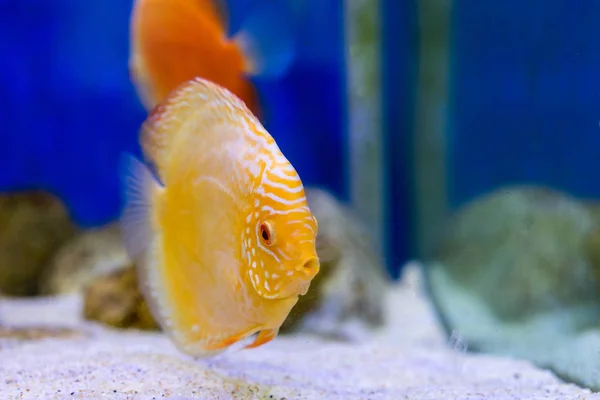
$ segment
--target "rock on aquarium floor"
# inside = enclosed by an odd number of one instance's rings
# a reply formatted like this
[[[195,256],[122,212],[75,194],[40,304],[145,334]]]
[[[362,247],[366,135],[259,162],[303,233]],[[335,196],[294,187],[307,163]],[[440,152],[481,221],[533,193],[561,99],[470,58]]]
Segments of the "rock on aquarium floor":
[[[306,335],[282,336],[259,349],[231,351],[211,360],[196,361],[178,352],[163,334],[113,330],[79,320],[81,299],[75,296],[26,300],[1,300],[0,319],[4,327],[0,332],[0,399],[287,399],[394,399],[437,400],[466,399],[600,399],[588,390],[559,381],[552,373],[538,369],[524,361],[465,353],[460,341],[448,344],[436,322],[428,301],[423,297],[418,271],[412,269],[404,280],[390,289],[388,294],[390,321],[386,328],[359,344],[333,342]],[[20,330],[35,326],[38,330]]]

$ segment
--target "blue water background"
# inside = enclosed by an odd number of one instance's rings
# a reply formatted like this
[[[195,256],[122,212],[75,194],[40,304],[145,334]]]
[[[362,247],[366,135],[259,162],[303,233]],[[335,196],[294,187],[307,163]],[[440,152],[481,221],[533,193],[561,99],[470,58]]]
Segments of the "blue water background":
[[[444,134],[446,143],[446,181],[450,212],[476,197],[504,185],[526,183],[546,185],[580,197],[600,198],[600,46],[599,1],[535,0],[474,1],[454,0],[451,7],[450,60],[449,70],[450,92],[447,105],[448,121]],[[384,105],[388,158],[392,160],[388,168],[388,233],[387,254],[391,267],[416,255],[415,228],[414,178],[412,146],[415,133],[413,121],[419,55],[418,0],[401,1],[383,0],[384,46]]]
[[[592,0],[569,1],[563,0],[521,2],[509,0],[496,2],[484,1],[456,1],[452,17],[452,49],[450,114],[451,120],[447,134],[450,140],[449,191],[451,205],[456,207],[476,196],[501,185],[519,182],[545,184],[579,196],[598,198],[600,194],[598,174],[600,166],[600,26],[597,21],[600,10],[600,2]]]
[[[546,184],[577,195],[598,198],[600,194],[597,172],[600,168],[600,26],[594,17],[600,14],[600,2],[591,0],[565,1],[455,1],[452,5],[449,121],[446,131],[450,207],[456,208],[476,196],[505,184],[524,182]],[[0,92],[0,190],[19,190],[39,187],[49,189],[63,198],[80,226],[97,226],[117,217],[120,206],[119,184],[116,178],[119,153],[125,151],[138,152],[136,135],[145,113],[135,94],[127,72],[129,1],[0,0]],[[310,0],[293,24],[300,54],[288,77],[279,82],[257,82],[265,110],[266,124],[308,185],[324,185],[345,199],[348,193],[345,114],[342,1]],[[414,255],[413,227],[419,222],[414,220],[412,155],[413,119],[419,56],[416,0],[396,1],[382,0],[384,107],[387,166],[386,205],[388,209],[387,254],[392,268]],[[249,0],[230,0],[231,26],[234,31],[254,4]],[[290,7],[298,7],[297,0],[289,0]]]
[[[124,150],[139,155],[137,132],[146,114],[136,95],[129,78],[127,66],[129,47],[129,18],[132,2],[119,0],[86,1],[64,0],[0,0],[0,94],[0,190],[7,191],[41,188],[52,191],[64,200],[76,222],[83,227],[97,226],[114,220],[119,214],[121,205],[120,186],[117,178],[119,157]],[[342,198],[347,198],[347,184],[344,136],[345,104],[345,79],[342,2],[338,0],[323,2],[317,0],[306,2],[298,14],[296,0],[291,0],[284,7],[295,30],[298,58],[289,74],[280,82],[257,82],[266,117],[265,124],[307,184],[327,187]],[[259,1],[231,0],[229,4],[231,28],[235,30],[252,7],[260,7]]]

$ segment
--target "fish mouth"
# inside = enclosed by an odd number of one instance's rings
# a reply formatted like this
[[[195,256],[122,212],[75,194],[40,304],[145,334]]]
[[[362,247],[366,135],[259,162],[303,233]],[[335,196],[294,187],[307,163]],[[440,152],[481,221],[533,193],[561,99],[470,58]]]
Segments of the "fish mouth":
[[[316,276],[320,269],[320,262],[318,257],[311,256],[305,259],[296,269],[300,274],[302,278],[308,281],[308,283]]]
[[[305,258],[295,269],[297,274],[298,279],[296,285],[296,291],[297,295],[304,296],[308,292],[312,279],[316,276],[320,269],[320,263],[319,258],[314,256],[310,256]]]
[[[283,285],[281,289],[275,298],[279,298],[280,299],[295,296],[293,297],[303,296],[308,292],[311,282],[320,270],[320,263],[318,257],[312,255],[301,259],[304,260],[288,270],[288,271],[293,272],[290,276],[283,277],[282,285]]]

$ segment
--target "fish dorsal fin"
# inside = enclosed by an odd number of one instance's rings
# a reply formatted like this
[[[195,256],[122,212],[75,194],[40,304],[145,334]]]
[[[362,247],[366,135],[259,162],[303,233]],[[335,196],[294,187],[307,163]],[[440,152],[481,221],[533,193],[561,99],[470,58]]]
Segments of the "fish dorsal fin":
[[[258,127],[262,126],[258,120],[241,100],[228,90],[208,80],[199,77],[182,84],[176,89],[161,103],[154,107],[147,119],[143,124],[140,135],[140,140],[145,159],[155,165],[157,173],[163,184],[167,185],[164,175],[164,170],[168,161],[170,147],[177,136],[184,128],[185,124],[194,119],[194,126],[199,128],[197,134],[209,132],[211,127],[224,122],[240,125],[241,123]]]
[[[215,17],[220,21],[221,25],[225,33],[229,28],[229,11],[226,0],[196,0],[200,5],[204,9],[208,12],[212,12]]]

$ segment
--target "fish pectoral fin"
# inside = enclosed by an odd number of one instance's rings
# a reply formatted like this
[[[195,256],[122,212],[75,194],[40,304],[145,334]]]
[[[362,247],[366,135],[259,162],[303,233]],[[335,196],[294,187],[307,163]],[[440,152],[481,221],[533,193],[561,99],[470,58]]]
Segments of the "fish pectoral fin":
[[[244,347],[244,349],[249,349],[258,347],[263,345],[273,340],[277,335],[279,331],[279,329],[266,329],[268,330],[263,330],[259,332],[259,333],[255,339],[252,343]]]
[[[284,12],[276,8],[271,4],[263,6],[252,12],[244,22],[239,32],[234,35],[233,40],[241,48],[246,60],[245,73],[251,76],[259,76],[274,79],[280,78],[287,73],[294,61],[296,52],[291,25]]]

